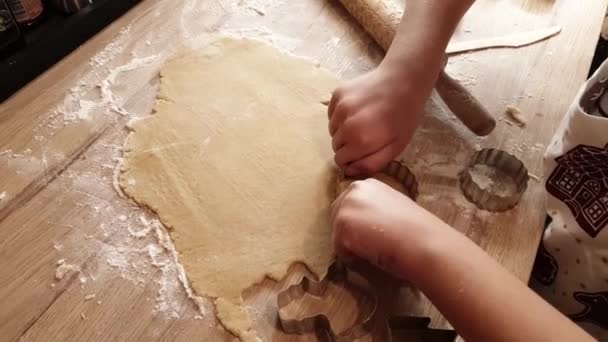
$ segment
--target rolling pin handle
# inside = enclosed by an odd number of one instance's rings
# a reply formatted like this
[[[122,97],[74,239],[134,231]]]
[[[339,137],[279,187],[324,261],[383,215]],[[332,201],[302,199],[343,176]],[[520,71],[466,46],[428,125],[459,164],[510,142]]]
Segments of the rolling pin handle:
[[[496,124],[495,120],[483,106],[457,81],[449,77],[446,73],[442,71],[436,85],[436,89],[444,102],[463,123],[476,134],[482,136],[487,135],[492,132]],[[348,11],[367,31],[386,52],[389,48],[403,14],[395,6],[391,6],[391,1],[383,0],[339,0]]]
[[[436,84],[436,89],[444,102],[448,107],[462,122],[466,126],[474,133],[479,136],[485,136],[490,134],[496,126],[496,120],[478,100],[463,86],[442,70],[439,78]]]

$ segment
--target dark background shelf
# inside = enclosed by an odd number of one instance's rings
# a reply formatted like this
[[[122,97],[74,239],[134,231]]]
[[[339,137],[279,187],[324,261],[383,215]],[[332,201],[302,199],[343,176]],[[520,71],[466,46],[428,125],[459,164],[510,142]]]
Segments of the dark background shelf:
[[[0,103],[56,63],[135,5],[142,0],[95,0],[91,5],[74,14],[68,15],[55,10],[51,6],[47,6],[42,18],[31,27],[22,30],[23,39],[14,50],[0,54]]]

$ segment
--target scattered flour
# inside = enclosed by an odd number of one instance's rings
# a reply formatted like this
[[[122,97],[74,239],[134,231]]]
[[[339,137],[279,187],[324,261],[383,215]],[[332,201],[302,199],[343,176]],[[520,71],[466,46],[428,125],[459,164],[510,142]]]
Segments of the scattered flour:
[[[104,245],[101,250],[101,254],[104,255],[108,264],[109,265],[120,270],[125,269],[129,267],[129,258],[124,248],[116,247],[112,245]]]
[[[241,28],[229,28],[222,32],[223,34],[230,35],[237,37],[244,37],[257,39],[268,43],[283,50],[288,53],[292,53],[301,43],[302,40],[279,34],[265,26],[261,25],[254,28],[249,27]]]
[[[57,280],[61,280],[67,274],[71,272],[78,272],[79,270],[80,269],[76,266],[71,264],[67,264],[63,262],[59,263],[58,261],[58,265],[55,272],[55,279]]]
[[[153,215],[126,200],[117,199],[115,191],[112,186],[112,169],[105,168],[102,161],[115,159],[122,152],[112,144],[102,140],[91,147],[91,151],[95,158],[88,158],[82,162],[91,163],[90,167],[74,168],[89,170],[85,173],[67,172],[61,176],[71,184],[72,191],[82,194],[83,199],[76,205],[102,221],[93,235],[84,235],[85,240],[93,246],[101,263],[100,269],[89,275],[87,283],[105,279],[105,274],[116,274],[138,286],[147,286],[151,280],[159,285],[158,292],[155,300],[154,311],[161,317],[170,318],[191,317],[205,313],[203,299],[195,296],[190,288],[182,267],[177,264],[177,254],[165,229]],[[196,312],[184,313],[184,295],[191,297],[200,308]],[[115,198],[108,201],[104,198]]]
[[[91,59],[89,63],[92,66],[104,66],[107,62],[111,61],[114,57],[123,51],[126,42],[129,37],[131,26],[129,25],[120,31],[117,37],[102,50],[93,57]]]
[[[146,219],[142,214],[139,218],[139,220],[144,227],[144,228],[137,231],[133,230],[133,229],[130,225],[128,228],[129,234],[134,237],[139,239],[144,237],[148,235],[152,232],[153,226],[151,222],[147,220]]]
[[[123,65],[117,67],[111,70],[107,77],[103,80],[99,86],[101,93],[102,103],[107,104],[112,111],[122,115],[129,115],[126,109],[119,105],[114,93],[111,90],[111,86],[115,84],[117,78],[121,73],[135,70],[145,66],[149,66],[156,61],[160,64],[161,60],[160,55],[155,55],[149,56],[142,58],[134,58],[129,62]]]
[[[537,182],[540,182],[541,181],[540,177],[530,172],[528,172],[528,175],[529,177]]]
[[[512,178],[503,172],[491,166],[480,164],[472,166],[468,171],[474,183],[478,185],[480,188],[500,197],[506,197],[514,195],[517,193],[517,186]]]
[[[0,202],[7,198],[7,192],[5,191],[1,192],[0,193]]]
[[[82,120],[88,120],[91,118],[90,115],[91,111],[97,107],[98,105],[96,102],[84,100],[79,100],[80,109],[77,114],[79,119]]]
[[[514,123],[523,128],[527,125],[527,121],[522,113],[520,109],[512,105],[508,105],[505,110],[505,115]]]

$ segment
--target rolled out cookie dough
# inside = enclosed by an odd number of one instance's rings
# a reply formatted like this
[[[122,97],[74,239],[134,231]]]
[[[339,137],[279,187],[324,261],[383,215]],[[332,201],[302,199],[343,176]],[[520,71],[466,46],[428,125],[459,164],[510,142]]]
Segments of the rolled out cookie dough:
[[[255,41],[223,38],[198,51],[188,53],[167,63],[161,71],[160,88],[153,115],[132,124],[132,131],[125,147],[124,164],[119,181],[126,194],[139,203],[155,211],[170,233],[195,293],[213,298],[218,318],[226,329],[243,340],[256,340],[256,334],[241,298],[242,291],[266,277],[281,279],[293,262],[301,261],[318,276],[323,276],[333,258],[328,211],[335,194],[336,179],[327,127],[326,108],[321,103],[338,83],[335,76],[304,60],[288,56],[267,45]]]

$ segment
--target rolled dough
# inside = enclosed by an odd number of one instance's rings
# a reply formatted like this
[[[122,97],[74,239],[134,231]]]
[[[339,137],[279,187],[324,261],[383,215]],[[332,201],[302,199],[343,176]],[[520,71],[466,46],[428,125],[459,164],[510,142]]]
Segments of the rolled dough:
[[[162,69],[160,87],[153,115],[132,124],[132,131],[125,147],[123,168],[118,180],[125,193],[139,203],[152,209],[169,230],[192,287],[197,294],[213,298],[218,318],[226,329],[243,340],[256,340],[256,335],[241,299],[242,291],[266,277],[281,279],[291,264],[300,261],[319,276],[323,276],[333,258],[328,211],[335,194],[336,174],[333,167],[331,146],[327,129],[326,107],[320,104],[339,82],[335,76],[304,60],[288,56],[261,42],[223,38],[198,51],[188,53],[167,63]]]

